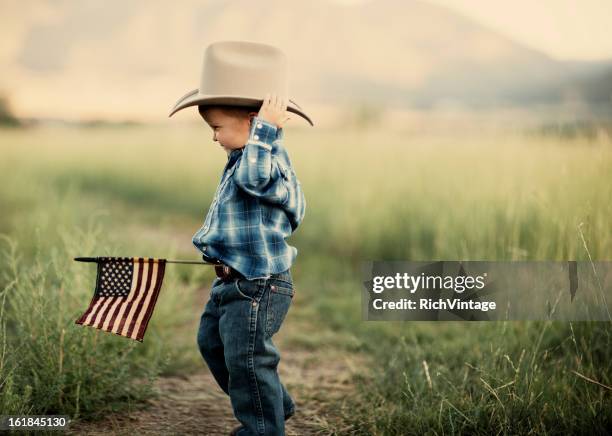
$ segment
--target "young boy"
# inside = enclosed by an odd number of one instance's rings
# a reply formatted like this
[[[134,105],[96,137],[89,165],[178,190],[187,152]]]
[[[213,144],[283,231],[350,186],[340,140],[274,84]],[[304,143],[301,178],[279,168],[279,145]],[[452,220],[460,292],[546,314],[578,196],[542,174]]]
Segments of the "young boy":
[[[293,101],[288,99],[287,59],[280,49],[269,45],[245,41],[219,41],[210,45],[205,52],[199,87],[184,95],[172,109],[170,116],[180,110],[197,105],[201,116],[213,130],[213,140],[225,149],[228,159],[204,223],[193,237],[193,243],[202,253],[203,259],[214,263],[217,276],[213,282],[209,300],[201,317],[197,338],[199,350],[220,387],[229,395],[235,416],[242,424],[230,433],[241,436],[254,435],[285,435],[284,421],[295,413],[295,404],[276,372],[281,357],[271,338],[279,331],[291,304],[295,292],[290,270],[298,251],[284,241],[300,226],[306,207],[305,198],[283,143],[283,126],[289,120],[288,111],[297,114],[313,125],[307,114]]]
[[[200,105],[200,113],[213,131],[213,139],[227,151],[228,159],[221,181],[203,226],[193,237],[193,244],[202,251],[205,260],[222,263],[231,269],[227,278],[217,277],[213,282],[210,298],[202,315],[197,338],[200,351],[219,385],[230,397],[236,418],[243,424],[231,434],[244,435],[284,435],[284,421],[295,413],[294,402],[279,378],[277,371],[280,355],[272,341],[272,336],[279,330],[291,304],[294,291],[290,268],[298,252],[284,241],[301,223],[305,210],[305,199],[282,141],[287,102],[274,95],[267,95],[258,113],[239,108]]]

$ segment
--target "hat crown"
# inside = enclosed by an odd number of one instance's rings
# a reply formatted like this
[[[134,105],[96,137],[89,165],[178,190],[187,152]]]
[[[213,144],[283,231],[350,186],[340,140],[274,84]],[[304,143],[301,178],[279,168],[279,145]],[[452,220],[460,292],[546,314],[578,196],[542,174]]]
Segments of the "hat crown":
[[[287,58],[281,50],[270,45],[246,41],[220,41],[209,45],[205,51],[200,80],[199,94],[203,95],[234,96],[249,96],[262,99],[268,91],[283,97],[288,97],[288,65]]]
[[[228,105],[248,107],[259,107],[268,93],[275,94],[282,98],[288,99],[287,111],[297,114],[308,121],[310,125],[314,125],[311,119],[297,103],[289,98],[288,73],[288,63],[287,58],[281,50],[270,45],[248,41],[219,41],[209,45],[205,50],[200,79],[200,87],[187,93],[179,99],[170,112],[169,116],[187,107],[209,105]]]

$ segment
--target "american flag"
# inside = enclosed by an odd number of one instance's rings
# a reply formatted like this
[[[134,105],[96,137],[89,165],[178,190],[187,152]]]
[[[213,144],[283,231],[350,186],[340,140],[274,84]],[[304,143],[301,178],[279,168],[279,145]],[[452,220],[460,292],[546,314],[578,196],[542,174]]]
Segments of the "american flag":
[[[85,312],[75,323],[92,327],[142,342],[149,321],[151,317],[161,288],[165,270],[166,260],[152,258],[104,257],[100,257],[95,259],[98,264],[96,286],[93,299]]]

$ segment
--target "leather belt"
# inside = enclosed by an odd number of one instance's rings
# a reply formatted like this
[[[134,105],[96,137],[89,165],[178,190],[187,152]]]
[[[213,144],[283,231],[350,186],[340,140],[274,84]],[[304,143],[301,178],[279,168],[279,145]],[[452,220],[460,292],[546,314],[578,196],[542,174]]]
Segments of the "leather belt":
[[[227,265],[222,264],[218,265],[215,265],[215,272],[217,276],[223,281],[227,281],[231,280],[235,278],[244,278],[244,276],[236,270]]]
[[[244,278],[244,276],[236,270],[227,265],[223,264],[220,260],[209,256],[205,254],[202,254],[203,260],[210,263],[214,264],[215,272],[217,276],[224,281],[229,281],[235,278]]]

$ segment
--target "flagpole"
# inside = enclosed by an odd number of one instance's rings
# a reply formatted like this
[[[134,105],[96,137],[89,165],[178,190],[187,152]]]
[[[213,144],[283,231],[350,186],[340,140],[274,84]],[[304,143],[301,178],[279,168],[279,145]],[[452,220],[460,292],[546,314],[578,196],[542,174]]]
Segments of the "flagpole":
[[[166,260],[166,263],[171,263],[188,264],[192,264],[211,265],[217,265],[219,264],[207,262],[200,262],[184,260]]]
[[[169,263],[185,264],[206,265],[220,265],[217,263],[205,262],[201,262],[185,260],[168,259],[164,262]],[[97,263],[99,261],[97,257],[77,257],[73,260],[81,262],[93,262]],[[151,259],[156,262],[160,259]]]

